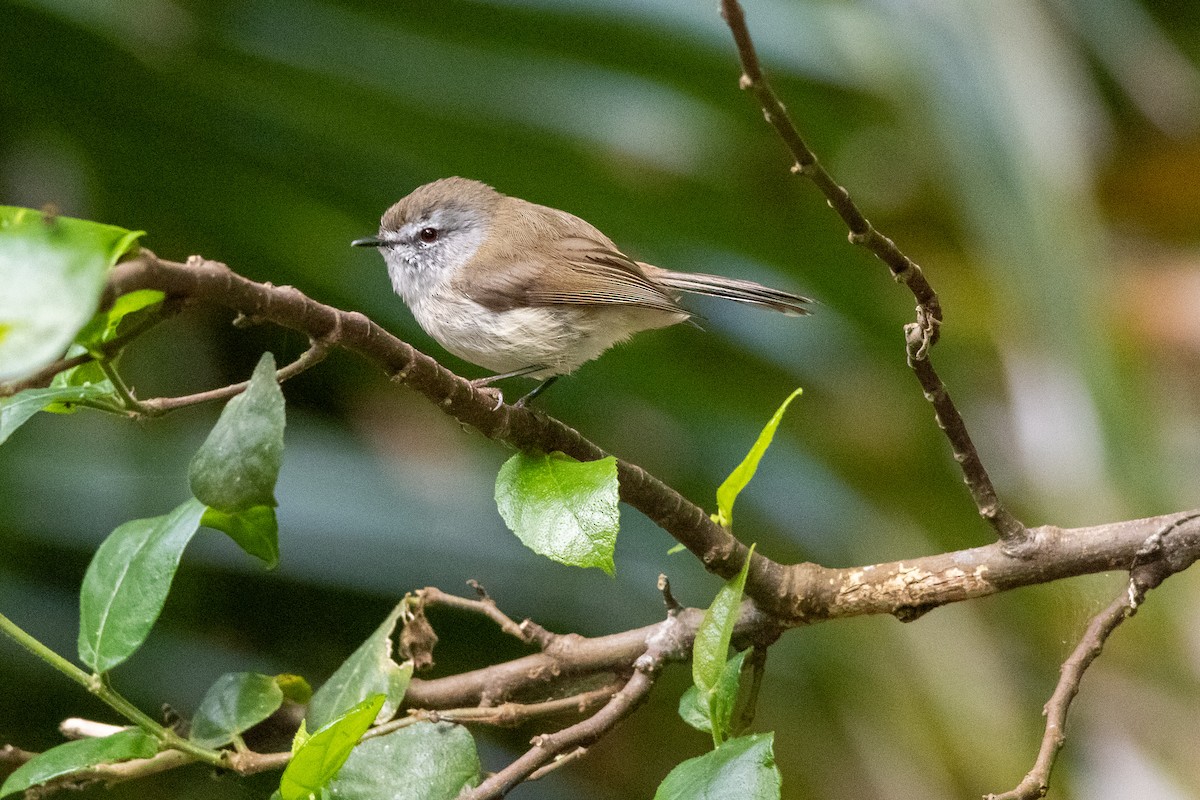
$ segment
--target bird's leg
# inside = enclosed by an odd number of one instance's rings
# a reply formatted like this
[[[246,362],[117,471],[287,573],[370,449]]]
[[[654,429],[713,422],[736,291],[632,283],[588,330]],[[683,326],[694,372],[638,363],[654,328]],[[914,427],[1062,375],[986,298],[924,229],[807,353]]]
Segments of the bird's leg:
[[[546,365],[536,364],[512,371],[490,376],[470,380],[469,383],[476,388],[488,386],[498,381],[510,378],[526,376],[547,369]]]
[[[517,408],[522,408],[550,387],[560,376],[556,375],[548,378],[543,381],[531,391],[517,401],[513,406]]]
[[[492,383],[510,378],[526,376],[547,369],[546,365],[536,364],[508,372],[471,380],[469,382],[472,387],[478,389],[490,387]],[[515,407],[520,408],[545,390],[558,376],[554,376],[544,381],[516,402]],[[491,389],[496,393],[497,402],[493,410],[498,410],[504,402],[504,397],[502,391],[498,389]]]

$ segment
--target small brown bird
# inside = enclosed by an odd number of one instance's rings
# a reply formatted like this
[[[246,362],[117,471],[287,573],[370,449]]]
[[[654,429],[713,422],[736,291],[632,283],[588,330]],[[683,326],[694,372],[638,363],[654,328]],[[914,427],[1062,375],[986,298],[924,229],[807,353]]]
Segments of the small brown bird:
[[[676,301],[680,292],[707,295],[760,306],[791,315],[807,314],[807,298],[744,280],[667,270],[628,258],[600,230],[573,214],[504,195],[478,181],[453,176],[421,186],[386,210],[377,236],[354,240],[353,245],[380,248],[395,291],[402,297],[423,329],[451,353],[500,374],[478,381],[482,383],[519,375],[548,379],[521,401],[532,399],[560,375],[569,372],[640,331],[673,325],[692,315]]]

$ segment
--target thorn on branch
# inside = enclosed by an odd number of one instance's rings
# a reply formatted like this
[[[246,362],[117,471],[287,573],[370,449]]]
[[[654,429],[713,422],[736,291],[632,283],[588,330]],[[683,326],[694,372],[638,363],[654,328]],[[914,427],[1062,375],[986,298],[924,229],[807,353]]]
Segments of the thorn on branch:
[[[669,616],[674,616],[682,607],[672,593],[669,580],[665,574],[660,573],[657,582],[657,588],[662,593],[664,602]]]

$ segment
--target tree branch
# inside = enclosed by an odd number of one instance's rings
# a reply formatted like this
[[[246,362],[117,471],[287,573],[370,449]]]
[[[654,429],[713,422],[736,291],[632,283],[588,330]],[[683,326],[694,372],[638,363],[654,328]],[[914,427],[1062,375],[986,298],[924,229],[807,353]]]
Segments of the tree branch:
[[[755,552],[745,592],[778,625],[791,626],[845,616],[886,613],[908,620],[937,606],[1026,585],[1114,569],[1128,569],[1142,543],[1161,526],[1188,515],[1175,514],[1068,530],[1049,526],[1029,529],[1018,558],[1005,543],[891,563],[838,570],[807,563],[784,566]],[[358,353],[462,423],[523,450],[560,451],[580,460],[594,460],[608,454],[565,424],[531,408],[495,407],[494,398],[356,312],[345,312],[320,304],[293,288],[256,283],[233,273],[224,265],[194,257],[186,265],[163,261],[145,250],[139,258],[116,266],[109,282],[114,295],[142,288],[158,288],[175,297],[206,301],[307,334],[310,338]],[[638,466],[618,458],[621,497],[686,546],[713,573],[729,578],[746,558],[747,548],[709,518],[705,511]],[[1197,545],[1197,523],[1188,518],[1163,546],[1186,550]]]

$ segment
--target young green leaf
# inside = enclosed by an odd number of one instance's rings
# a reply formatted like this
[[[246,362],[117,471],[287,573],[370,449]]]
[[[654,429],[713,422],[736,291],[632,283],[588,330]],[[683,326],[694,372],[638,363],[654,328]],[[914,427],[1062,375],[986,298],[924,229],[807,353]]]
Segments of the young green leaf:
[[[255,369],[246,391],[228,402],[206,440],[192,459],[189,469],[189,478],[193,495],[203,503],[224,513],[236,513],[258,506],[275,506],[274,490],[282,459],[285,418],[283,396],[276,379],[274,357],[265,352]]]
[[[726,662],[716,686],[711,691],[704,691],[696,685],[689,687],[680,698],[679,707],[679,714],[686,723],[700,731],[713,732],[714,721],[722,742],[731,735],[732,720],[740,685],[740,674],[746,657],[751,650],[747,649],[735,655]]]
[[[235,736],[264,720],[277,710],[283,703],[284,693],[275,677],[254,673],[225,673],[208,689],[193,718],[190,734],[191,741],[203,747],[212,748],[221,747],[233,741]]]
[[[4,442],[13,432],[39,411],[61,404],[77,403],[86,400],[110,396],[113,390],[111,384],[104,382],[84,385],[72,385],[24,390],[9,397],[0,398],[0,443]]]
[[[741,463],[735,468],[717,490],[718,513],[714,517],[715,521],[729,529],[732,525],[732,513],[736,498],[753,477],[762,458],[772,441],[776,431],[788,407],[794,399],[801,394],[802,390],[798,388],[779,407],[760,433],[756,441]]]
[[[104,672],[121,663],[140,647],[160,614],[183,551],[197,530],[205,507],[195,500],[188,500],[167,515],[127,522],[117,528],[99,547],[86,572],[81,593],[81,613],[79,639],[79,658],[97,673]]]
[[[380,693],[365,700],[311,735],[296,751],[282,775],[279,790],[282,800],[305,800],[324,791],[327,785],[346,761],[364,733],[369,729],[387,698]]]
[[[386,735],[367,740],[354,750],[341,770],[329,785],[331,796],[342,800],[451,800],[459,796],[463,789],[477,784],[480,776],[480,763],[472,736],[464,727],[447,723],[421,722]]]
[[[738,575],[723,584],[705,614],[697,631],[693,647],[693,678],[695,685],[705,692],[711,691],[718,685],[726,663],[726,657],[735,624],[737,620],[745,582],[754,549],[753,544]]]
[[[378,627],[313,695],[306,717],[308,724],[315,728],[325,725],[368,696],[382,694],[386,696],[386,701],[381,708],[379,721],[384,721],[393,715],[402,700],[412,676],[413,666],[410,661],[400,665],[391,657],[394,651],[393,630],[406,604],[403,600]]]
[[[277,566],[279,558],[278,535],[278,525],[275,509],[270,506],[256,506],[232,514],[209,507],[202,516],[201,525],[224,532],[248,554],[260,559],[271,569]]]
[[[100,764],[152,757],[158,752],[158,743],[152,736],[137,728],[130,728],[102,738],[85,739],[64,743],[43,752],[21,766],[8,777],[0,788],[0,797],[5,797],[45,783],[56,778],[75,773]]]
[[[57,373],[50,383],[50,388],[74,387],[92,385],[103,386],[109,394],[116,395],[111,382],[98,361],[92,360]],[[67,402],[44,409],[56,413],[72,413],[75,409]],[[80,345],[73,345],[66,353],[67,358],[82,354],[86,351]]]
[[[736,798],[740,800],[778,800],[781,796],[781,777],[773,757],[773,733],[761,733],[728,740],[715,750],[677,765],[661,783],[653,800],[697,800],[701,798]]]
[[[611,457],[589,462],[579,462],[561,452],[549,454],[516,454],[502,466],[497,477],[495,494],[498,510],[508,526],[526,546],[536,552],[560,563],[583,567],[599,567],[609,574],[614,574],[613,552],[619,527],[618,486],[615,458]]]
[[[5,287],[0,294],[0,380],[11,380],[27,376],[58,358],[96,311],[109,268],[144,234],[126,229],[9,206],[0,206],[0,286]]]
[[[137,313],[161,302],[165,297],[165,293],[159,290],[141,289],[122,295],[115,300],[110,308],[95,315],[76,335],[75,341],[89,351],[94,351],[102,345],[116,338],[120,327],[127,317],[132,319]]]

